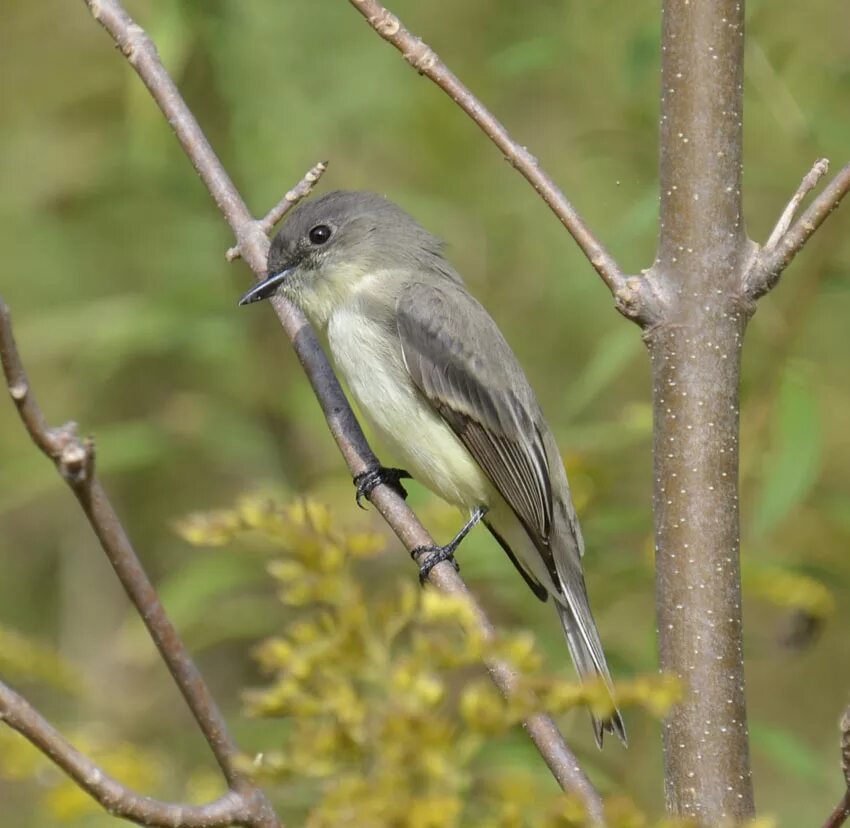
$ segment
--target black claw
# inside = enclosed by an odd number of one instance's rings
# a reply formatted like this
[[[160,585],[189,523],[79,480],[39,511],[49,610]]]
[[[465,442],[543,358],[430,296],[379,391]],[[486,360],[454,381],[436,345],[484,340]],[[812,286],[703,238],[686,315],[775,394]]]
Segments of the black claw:
[[[444,547],[436,546],[422,546],[414,548],[411,552],[411,556],[416,561],[421,553],[426,555],[419,563],[419,576],[420,584],[424,586],[430,572],[437,564],[443,561],[450,561],[457,572],[461,568],[454,557],[455,545],[450,544]]]
[[[369,499],[372,491],[379,485],[384,484],[392,487],[403,499],[407,499],[407,491],[400,482],[401,479],[411,479],[411,475],[406,471],[401,469],[376,466],[354,477],[353,481],[356,488],[356,501],[359,508],[366,509],[362,502],[363,498]]]
[[[424,584],[431,570],[439,563],[446,560],[450,561],[458,572],[460,568],[454,557],[454,553],[462,541],[471,530],[487,513],[487,507],[479,506],[473,513],[467,522],[449,544],[445,546],[422,546],[414,548],[411,552],[413,559],[419,563],[420,570],[419,574],[420,584]],[[425,554],[424,560],[418,561],[418,555]]]

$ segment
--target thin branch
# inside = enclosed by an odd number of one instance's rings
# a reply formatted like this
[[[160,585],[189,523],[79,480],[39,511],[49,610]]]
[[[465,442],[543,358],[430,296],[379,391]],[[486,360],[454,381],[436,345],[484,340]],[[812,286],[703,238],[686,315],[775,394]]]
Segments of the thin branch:
[[[87,757],[80,753],[24,699],[0,681],[0,720],[22,735],[113,815],[142,825],[166,828],[225,828],[232,825],[252,826],[249,811],[241,795],[231,791],[214,801],[204,805],[191,806],[183,804],[163,802],[138,794],[108,775]]]
[[[131,544],[121,523],[95,473],[95,456],[93,440],[79,438],[76,423],[69,423],[57,428],[49,428],[31,389],[14,338],[9,310],[0,298],[0,359],[9,391],[24,425],[35,443],[54,463],[60,474],[75,494],[115,572],[142,619],[212,751],[232,791],[240,796],[244,804],[251,800],[251,824],[260,828],[279,828],[280,824],[268,802],[253,782],[238,772],[234,762],[239,752],[227,729],[226,723],[210,691],[167,615]]]
[[[844,794],[841,800],[824,824],[823,828],[840,828],[850,817],[850,790],[844,792]]]
[[[191,112],[160,62],[152,42],[115,0],[85,0],[90,9],[124,52],[162,110],[195,168],[209,188],[235,235],[243,256],[258,279],[265,276],[268,240],[260,222],[253,219]],[[321,407],[331,433],[352,475],[360,474],[378,463],[331,368],[315,333],[299,310],[282,297],[274,297],[272,305],[299,359]],[[541,714],[526,719],[524,726],[561,787],[580,797],[590,817],[597,822],[602,822],[602,802],[551,718]],[[370,500],[408,550],[421,546],[433,545],[433,540],[402,498],[390,487],[382,485],[373,490]],[[443,561],[431,570],[428,581],[444,592],[468,594],[466,586],[451,564]],[[516,692],[518,681],[514,668],[504,662],[494,661],[487,664],[493,681],[504,695],[509,696]],[[491,636],[494,630],[480,606],[471,599],[483,635]]]
[[[850,706],[845,711],[840,722],[841,738],[840,744],[841,754],[841,765],[846,788],[843,797],[825,823],[823,828],[840,828],[850,816]]]
[[[840,744],[841,750],[841,766],[846,787],[850,792],[850,705],[844,713],[840,722],[841,738]]]
[[[838,206],[850,190],[850,164],[846,165],[833,179],[796,222],[791,224],[795,212],[803,198],[814,186],[817,181],[825,171],[826,159],[820,159],[806,176],[778,222],[768,241],[755,258],[744,278],[745,295],[752,300],[758,299],[776,286],[782,273],[815,232]]]
[[[397,49],[412,67],[435,83],[458,105],[501,151],[506,159],[531,185],[566,228],[614,296],[618,310],[627,317],[642,324],[650,324],[658,314],[657,302],[648,283],[641,277],[625,275],[615,260],[593,233],[571,203],[526,147],[514,140],[503,125],[442,61],[431,47],[404,27],[399,18],[375,0],[348,0],[380,36]]]
[[[309,170],[297,185],[285,193],[283,197],[267,214],[259,223],[264,233],[268,236],[276,225],[292,208],[309,195],[316,184],[327,169],[329,161],[321,161]],[[242,255],[237,245],[227,249],[226,256],[227,260],[232,262]]]
[[[829,162],[825,157],[815,162],[812,168],[803,179],[800,185],[786,207],[764,246],[768,248],[774,247],[785,236],[798,209],[805,196],[815,188],[822,177],[828,172]]]

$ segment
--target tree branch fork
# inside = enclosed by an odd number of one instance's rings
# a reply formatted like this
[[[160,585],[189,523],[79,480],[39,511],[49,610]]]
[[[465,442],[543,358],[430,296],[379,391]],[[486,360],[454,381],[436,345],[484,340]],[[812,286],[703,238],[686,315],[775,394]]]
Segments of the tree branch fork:
[[[814,163],[785,207],[765,243],[761,245],[751,239],[744,240],[749,249],[745,266],[737,275],[733,274],[733,284],[723,292],[721,302],[731,301],[732,306],[723,309],[739,311],[747,318],[755,311],[756,302],[775,287],[784,271],[834,210],[838,208],[850,189],[850,162],[841,170],[800,215],[801,204],[816,187],[829,168],[829,159],[821,158]],[[677,300],[670,288],[670,281],[656,263],[637,277],[629,277],[623,287],[613,293],[617,309],[644,329],[644,338],[648,341],[658,329],[677,322]],[[702,298],[710,302],[717,302],[719,294],[715,292]]]
[[[236,769],[237,749],[229,735],[221,713],[166,614],[96,476],[94,441],[80,436],[75,422],[54,428],[48,426],[30,386],[12,331],[11,314],[0,298],[0,359],[7,387],[23,424],[36,446],[54,462],[55,467],[77,497],[97,535],[108,558],[156,644],[227,779],[230,791],[216,801],[200,806],[162,802],[129,790],[80,753],[21,696],[0,681],[0,719],[20,733],[111,813],[141,824],[169,828],[216,828],[237,825],[253,828],[282,828],[270,804],[255,784]]]
[[[648,330],[669,322],[674,314],[675,298],[654,267],[635,275],[628,275],[589,228],[570,202],[526,147],[511,137],[507,130],[484,105],[451,71],[428,44],[408,30],[397,16],[376,0],[349,0],[377,34],[400,52],[405,61],[420,74],[426,76],[449,96],[493,142],[512,166],[528,181],[572,236],[613,296],[616,308],[622,315]],[[780,274],[850,189],[850,163],[844,168],[796,223],[791,222],[802,200],[826,171],[829,162],[821,158],[807,175],[770,237],[740,281],[740,296],[749,303],[769,291],[778,281]]]

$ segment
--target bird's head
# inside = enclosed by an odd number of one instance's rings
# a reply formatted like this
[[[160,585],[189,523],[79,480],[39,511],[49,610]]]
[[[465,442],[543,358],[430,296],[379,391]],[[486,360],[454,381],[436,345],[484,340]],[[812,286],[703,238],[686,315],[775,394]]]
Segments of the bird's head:
[[[315,324],[323,326],[334,311],[351,300],[363,286],[366,279],[370,281],[370,292],[391,291],[393,286],[424,267],[440,266],[442,245],[403,210],[388,200],[373,193],[356,191],[335,191],[301,204],[293,211],[273,240],[268,255],[268,277],[243,295],[239,305],[252,303],[280,293],[299,305]]]

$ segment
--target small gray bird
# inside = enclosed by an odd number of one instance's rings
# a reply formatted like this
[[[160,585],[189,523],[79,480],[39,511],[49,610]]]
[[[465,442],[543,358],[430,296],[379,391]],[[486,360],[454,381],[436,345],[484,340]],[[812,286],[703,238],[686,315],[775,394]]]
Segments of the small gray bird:
[[[490,315],[468,292],[461,278],[442,255],[442,244],[395,204],[372,193],[337,191],[298,205],[272,242],[268,259],[268,277],[245,295],[239,304],[249,304],[280,292],[300,307],[327,339],[336,366],[377,433],[417,479],[448,502],[470,511],[471,519],[448,546],[430,548],[420,561],[422,578],[438,561],[450,558],[465,535],[481,519],[541,602],[553,597],[576,669],[582,678],[602,678],[610,693],[613,685],[590,607],[581,565],[584,546],[561,456],[522,368]],[[381,482],[397,486],[408,472],[380,467],[357,479],[358,500]],[[595,737],[601,747],[603,731],[615,732],[625,744],[625,729],[618,710],[608,720],[593,719]]]

